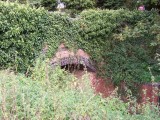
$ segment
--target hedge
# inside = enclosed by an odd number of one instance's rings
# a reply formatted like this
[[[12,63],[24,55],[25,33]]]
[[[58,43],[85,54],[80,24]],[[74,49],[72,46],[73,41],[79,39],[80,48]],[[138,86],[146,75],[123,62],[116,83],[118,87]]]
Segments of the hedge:
[[[1,13],[0,22],[0,35],[1,40],[0,42],[1,50],[0,55],[1,53],[0,64],[1,68],[4,68],[9,67],[14,65],[19,71],[19,69],[23,71],[27,66],[33,62],[33,58],[37,56],[42,48],[42,44],[44,40],[48,37],[46,32],[49,30],[48,25],[49,27],[50,20],[48,20],[48,17],[47,12],[41,9],[32,9],[29,7],[17,4],[0,2],[0,9]]]
[[[55,13],[53,14],[48,12],[41,8],[37,9],[15,3],[0,2],[0,34],[0,57],[1,55],[0,62],[0,68],[3,69],[10,67],[17,70],[22,72],[26,71],[27,68],[33,64],[35,58],[38,57],[42,49],[42,47],[48,41],[50,41],[52,48],[51,54],[55,49],[60,41],[69,38],[71,41],[72,37],[70,35],[72,32],[74,35],[74,32],[69,30],[69,27],[72,26],[66,16],[64,16],[60,14]]]
[[[64,14],[56,12],[50,13],[41,8],[37,9],[15,3],[0,2],[0,39],[1,37],[0,46],[1,55],[0,62],[1,69],[11,67],[15,69],[20,72],[26,72],[28,66],[33,66],[35,58],[38,57],[42,50],[42,46],[48,45],[49,49],[46,55],[49,58],[53,56],[58,46],[61,42],[65,42],[70,48],[81,48],[91,55],[91,59],[96,63],[97,70],[99,74],[103,77],[111,77],[114,83],[118,84],[122,81],[126,82],[128,86],[134,86],[135,83],[150,82],[152,77],[154,76],[158,78],[154,80],[160,80],[158,77],[160,70],[158,63],[155,58],[156,53],[159,53],[160,37],[160,24],[159,20],[160,16],[154,11],[130,11],[122,9],[116,10],[92,10],[84,11],[76,18],[71,18]],[[148,69],[151,68],[151,71]]]
[[[81,13],[81,20],[78,22],[80,26],[79,32],[83,41],[80,42],[80,47],[88,52],[92,57],[98,65],[99,73],[103,76],[107,76],[112,78],[115,84],[119,84],[122,80],[129,86],[135,86],[135,83],[149,82],[151,81],[151,77],[159,75],[160,71],[158,64],[155,58],[156,53],[159,53],[160,37],[160,21],[159,23],[160,16],[154,11],[143,11],[145,12],[134,10],[136,11],[129,11],[121,9],[119,10],[95,10],[85,11]],[[155,81],[160,80],[158,77]],[[148,69],[151,68],[151,71]]]

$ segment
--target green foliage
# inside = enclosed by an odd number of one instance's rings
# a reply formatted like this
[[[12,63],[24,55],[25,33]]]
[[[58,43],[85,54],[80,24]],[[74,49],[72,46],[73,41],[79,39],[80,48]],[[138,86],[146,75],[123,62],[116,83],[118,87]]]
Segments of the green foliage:
[[[57,5],[57,0],[41,0],[41,4],[44,8],[45,6],[45,9],[50,10],[55,10]]]
[[[10,118],[19,119],[77,119],[88,118],[93,119],[100,120],[104,118],[113,119],[124,119],[128,120],[141,119],[148,119],[154,118],[158,120],[159,118],[158,111],[157,107],[152,106],[152,111],[148,105],[144,106],[140,115],[136,114],[136,106],[133,105],[135,101],[131,101],[128,103],[123,103],[119,98],[115,96],[110,98],[105,99],[100,96],[95,95],[92,88],[90,87],[88,78],[85,75],[82,80],[78,80],[68,73],[63,70],[59,68],[51,69],[48,65],[47,61],[43,61],[42,59],[38,59],[34,70],[31,78],[27,78],[21,74],[15,75],[7,71],[1,71],[0,74],[1,81],[0,82],[0,92],[1,90],[0,99],[1,106],[0,117],[2,119],[12,119]],[[132,106],[131,108],[134,115],[129,114],[128,110],[132,102]],[[43,77],[43,75],[48,75],[48,77]],[[41,77],[45,78],[42,81]],[[44,64],[41,67],[40,64]],[[48,69],[45,69],[47,65]],[[36,74],[39,72],[41,74]]]
[[[103,8],[112,9],[118,9],[123,8],[125,4],[125,0],[103,0],[103,5],[102,6]]]
[[[151,10],[152,8],[160,10],[160,4],[159,0],[60,0],[63,2],[67,5],[67,9],[71,12],[69,13],[78,13],[85,9],[99,8],[106,9],[115,9],[126,8],[131,10],[136,9],[140,6],[143,5],[144,5],[147,10]],[[57,4],[57,0],[1,0],[4,1],[9,1],[14,2],[16,1],[23,4],[28,4],[28,2],[31,6],[35,6],[37,7],[41,6],[48,10],[56,10]]]
[[[95,5],[95,0],[62,0],[62,2],[64,2],[66,6],[67,9],[76,10],[80,10],[89,9],[90,7],[90,9],[94,7]],[[51,10],[55,10],[57,6],[58,5],[57,0],[42,0],[41,3],[42,6],[46,7],[46,9]]]
[[[48,14],[45,10],[41,9],[33,9],[29,7],[17,4],[0,2],[0,30],[0,55],[1,53],[0,63],[1,69],[4,68],[9,67],[14,65],[15,68],[19,70],[24,70],[33,62],[35,57],[38,56],[39,53],[42,48],[42,43],[48,38],[47,33],[49,30],[48,25],[49,27],[50,22],[51,22],[47,14]]]
[[[95,0],[64,0],[64,1],[68,7],[69,9],[73,9],[80,10],[89,9],[90,7],[90,9],[94,7],[95,5]]]
[[[1,17],[0,18],[0,39],[1,37],[0,46],[1,55],[0,62],[1,69],[12,67],[16,69],[21,72],[26,71],[28,66],[32,67],[36,57],[40,54],[42,50],[42,46],[48,45],[48,49],[45,55],[50,58],[54,55],[57,49],[58,45],[63,42],[71,49],[75,49],[79,48],[83,49],[90,55],[92,60],[94,61],[97,68],[97,72],[103,77],[111,77],[114,83],[114,84],[118,84],[122,81],[125,81],[129,87],[135,85],[135,83],[142,83],[151,81],[151,75],[148,67],[150,67],[152,72],[156,78],[160,71],[157,66],[157,62],[155,58],[156,53],[159,53],[160,37],[160,28],[159,15],[154,11],[130,11],[121,9],[119,10],[92,10],[84,11],[76,18],[69,18],[65,13],[53,12],[55,13],[50,13],[40,8],[38,9],[32,8],[14,3],[10,3],[0,2]],[[42,81],[45,77],[41,77]],[[158,81],[160,79],[155,79]]]
[[[156,66],[159,71],[160,69],[160,54],[158,53],[157,53],[155,58],[158,62]],[[160,78],[160,74],[156,77],[158,78],[153,78],[158,80],[156,80],[157,82]]]
[[[58,87],[55,89],[61,89],[66,87],[68,83],[70,83],[75,80],[74,76],[71,74],[70,74],[66,71],[61,69],[59,66],[54,69],[49,65],[49,60],[45,59],[44,56],[40,56],[42,57],[37,58],[35,63],[35,67],[32,70],[31,78],[36,81],[41,82],[43,85],[44,83],[48,85],[48,87]]]
[[[112,78],[115,84],[119,84],[122,80],[127,82],[128,86],[132,86],[136,83],[149,82],[151,79],[151,75],[149,71],[148,67],[152,67],[155,75],[159,74],[159,70],[154,68],[155,62],[157,61],[153,58],[157,52],[159,44],[160,44],[158,39],[160,29],[159,28],[160,24],[157,20],[159,17],[155,11],[148,12],[134,11],[129,11],[121,9],[122,10],[102,10],[98,11],[94,10],[86,11],[82,12],[80,16],[81,16],[82,20],[78,21],[80,28],[79,32],[83,40],[78,42],[79,46],[80,47],[85,50],[91,55],[93,60],[95,60],[98,68],[101,75],[108,76]]]
[[[136,114],[136,105],[137,105],[135,100],[130,99],[129,103],[125,103],[120,100],[116,95],[109,98],[103,98],[100,96],[94,94],[93,90],[90,85],[89,81],[86,74],[81,80],[78,80],[68,73],[63,70],[59,68],[46,70],[46,66],[41,66],[38,71],[34,70],[32,78],[27,78],[21,74],[16,75],[12,72],[4,71],[0,71],[0,114],[0,119],[16,119],[37,120],[41,119],[45,120],[66,119],[64,120],[73,119],[91,119],[100,120],[104,119],[115,120],[119,119],[132,120],[139,120],[143,119],[148,120],[153,119],[159,120],[159,114],[158,108],[153,105],[147,104],[138,109],[140,114]],[[39,79],[43,73],[48,73],[48,78],[39,81]],[[48,63],[40,59],[41,63],[48,64]],[[132,113],[134,114],[129,114],[129,108]],[[41,74],[36,74],[40,71]]]
[[[74,27],[71,23],[67,17],[67,16],[56,13],[49,13],[43,9],[41,8],[37,9],[15,3],[0,2],[0,56],[0,69],[2,69],[10,67],[17,70],[18,71],[24,72],[29,67],[27,66],[32,66],[34,61],[36,57],[38,57],[42,48],[48,41],[51,45],[50,53],[55,53],[55,49],[56,49],[60,42],[67,40],[72,40],[75,34],[74,30],[69,30],[70,27]],[[73,34],[72,36],[69,34]]]

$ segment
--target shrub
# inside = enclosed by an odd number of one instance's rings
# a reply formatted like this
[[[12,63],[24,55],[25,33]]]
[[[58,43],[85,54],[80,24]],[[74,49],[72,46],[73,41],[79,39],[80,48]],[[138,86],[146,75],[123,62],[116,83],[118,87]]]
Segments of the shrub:
[[[111,77],[116,86],[123,81],[130,87],[138,83],[138,84],[152,81],[151,80],[151,75],[148,67],[152,68],[151,71],[156,78],[160,70],[156,67],[158,62],[153,58],[155,58],[155,54],[159,52],[160,37],[159,30],[160,30],[159,17],[155,11],[130,11],[122,9],[118,10],[92,10],[84,11],[76,18],[70,18],[65,14],[57,12],[49,13],[41,8],[37,9],[22,5],[14,3],[10,3],[0,2],[1,16],[0,20],[1,22],[0,33],[1,37],[0,46],[0,51],[1,56],[0,61],[1,69],[12,67],[22,72],[27,70],[28,65],[32,67],[35,59],[40,53],[42,49],[42,46],[48,45],[48,50],[45,55],[50,58],[54,55],[59,44],[63,41],[70,49],[80,48],[84,50],[91,55],[91,59],[95,62],[97,69],[98,73],[103,77]],[[158,81],[160,79],[155,79]]]
[[[152,118],[159,120],[158,108],[153,105],[151,110],[150,105],[146,105],[142,107],[140,114],[136,114],[136,101],[131,99],[130,99],[129,103],[125,103],[120,100],[116,95],[109,98],[102,98],[101,96],[95,95],[93,90],[90,85],[89,81],[86,74],[81,80],[78,80],[68,73],[63,70],[59,68],[52,69],[48,66],[47,72],[46,67],[48,63],[42,60],[40,60],[35,67],[39,67],[39,70],[35,68],[32,77],[27,78],[21,74],[16,75],[12,72],[4,71],[0,71],[0,114],[0,119],[24,119],[28,120],[33,119],[37,120],[44,119],[44,120],[49,119],[53,120],[56,119],[93,119],[97,120],[106,119],[111,119],[115,120],[120,119],[130,120],[141,119],[149,120]],[[48,78],[44,78],[43,80],[38,79],[44,74],[42,73],[48,73]],[[38,63],[42,63],[46,64],[46,66],[38,66]],[[84,87],[76,84],[84,82]],[[129,114],[129,108],[133,109],[132,110],[133,114]],[[41,74],[36,74],[40,71]],[[132,104],[132,107],[129,105]]]
[[[48,14],[45,10],[41,9],[33,9],[29,7],[13,3],[1,2],[0,3],[0,9],[1,13],[0,22],[0,34],[1,38],[0,45],[0,55],[1,53],[0,64],[1,68],[12,67],[14,66],[16,69],[24,71],[34,60],[35,57],[38,56],[42,47],[43,42],[48,38],[47,33],[49,30],[49,25],[51,21],[50,20],[47,14]]]
[[[57,1],[55,0],[41,0],[41,3],[40,4],[44,7],[46,8],[44,9],[51,10],[55,10],[57,5]]]
[[[128,86],[135,86],[135,82],[139,84],[145,82],[149,82],[151,79],[151,75],[149,71],[148,67],[152,67],[152,69],[154,76],[158,75],[159,71],[155,66],[157,61],[154,58],[154,57],[158,51],[159,47],[159,27],[160,25],[158,21],[159,16],[153,11],[149,12],[147,11],[143,12],[135,10],[136,11],[130,11],[121,9],[119,10],[93,10],[85,11],[81,13],[81,20],[77,21],[80,27],[79,33],[83,41],[78,42],[78,46],[87,51],[95,62],[99,71],[102,76],[107,76],[111,77],[115,84],[119,84],[120,82],[125,81]]]
[[[124,7],[125,3],[125,0],[113,0],[115,1],[111,0],[103,0],[102,4],[101,2],[103,8],[112,9],[119,9],[123,7]]]
[[[95,0],[65,0],[61,1],[64,2],[66,6],[67,9],[76,10],[81,10],[81,11],[85,9],[89,9],[94,8],[95,4]],[[57,0],[42,0],[41,2],[42,6],[46,7],[46,9],[51,10],[55,10],[56,9],[58,2],[57,4]]]
[[[57,47],[61,41],[70,40],[75,39],[75,30],[73,30],[72,29],[73,26],[67,17],[67,16],[56,13],[49,13],[43,9],[42,8],[36,9],[25,5],[21,5],[16,3],[4,2],[0,2],[0,12],[1,10],[0,17],[0,39],[1,37],[0,46],[0,69],[4,69],[10,67],[20,72],[25,72],[28,67],[31,66],[31,68],[36,57],[38,57],[42,49],[42,46],[49,42],[49,45],[51,45],[50,54],[54,53]]]

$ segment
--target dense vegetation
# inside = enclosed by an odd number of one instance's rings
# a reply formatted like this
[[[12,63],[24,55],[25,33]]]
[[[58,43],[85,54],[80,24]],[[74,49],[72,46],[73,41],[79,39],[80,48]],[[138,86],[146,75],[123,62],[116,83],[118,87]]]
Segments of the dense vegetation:
[[[75,12],[75,10],[77,11],[81,11],[85,9],[97,8],[104,9],[114,9],[125,8],[133,10],[133,9],[137,9],[140,5],[144,5],[145,6],[147,10],[155,9],[159,9],[160,11],[160,1],[158,0],[61,0],[61,2],[65,3],[66,7],[69,10],[73,10],[70,12]],[[29,3],[32,7],[33,5],[38,7],[39,6],[45,7],[45,9],[50,10],[55,10],[57,5],[57,2],[60,0],[7,0],[10,1],[17,1],[24,4]],[[6,0],[1,0],[4,1],[8,1]]]
[[[160,35],[160,23],[159,21],[160,17],[156,11],[130,11],[122,9],[118,10],[90,10],[82,12],[78,17],[74,19],[65,14],[61,14],[57,12],[50,13],[40,8],[39,9],[31,8],[28,6],[21,5],[14,3],[10,3],[0,2],[1,15],[0,20],[1,21],[0,28],[1,42],[0,40],[1,52],[0,65],[2,69],[6,68],[11,67],[16,70],[22,72],[26,72],[28,67],[32,67],[35,59],[39,55],[42,50],[42,46],[48,43],[49,49],[47,53],[48,58],[53,56],[58,46],[61,42],[65,42],[68,45],[73,46],[74,49],[78,48],[82,48],[91,55],[92,60],[96,63],[102,63],[97,65],[97,69],[101,75],[105,77],[108,76],[112,78],[115,84],[119,84],[121,81],[125,81],[130,87],[135,83],[147,82],[151,81],[151,73],[158,78],[154,80],[160,80],[158,77],[159,69],[158,64],[155,58],[157,53],[159,53]],[[150,67],[151,71],[147,68]]]
[[[54,120],[58,119],[63,120],[68,120],[72,119],[77,120],[86,119],[103,120],[101,119],[114,120],[143,120],[141,119],[148,120],[154,119],[159,120],[159,112],[158,108],[151,104],[147,104],[139,106],[130,94],[128,94],[129,103],[125,103],[119,99],[115,91],[111,97],[107,98],[103,98],[100,96],[94,94],[93,90],[90,85],[86,73],[82,80],[78,80],[70,74],[63,70],[59,68],[52,70],[47,64],[47,60],[45,61],[38,59],[36,63],[36,66],[33,71],[31,77],[26,78],[24,75],[20,74],[16,75],[10,71],[0,71],[1,80],[0,81],[0,119],[5,120],[17,119],[21,120],[25,119],[26,120],[49,120],[47,119]],[[149,108],[152,106],[152,109]]]
[[[68,17],[66,17],[57,13],[53,14],[49,14],[48,12],[43,9],[33,9],[29,7],[17,4],[11,3],[0,2],[0,52],[1,50],[0,55],[1,56],[0,61],[0,65],[1,69],[4,69],[10,67],[17,70],[18,71],[25,72],[27,68],[33,64],[35,58],[39,55],[42,48],[47,41],[52,44],[51,53],[54,53],[56,49],[55,49],[58,44],[64,39],[72,39],[74,32],[73,30],[69,30],[69,27],[73,26],[69,20],[68,21]],[[72,36],[69,35],[72,34]]]
[[[149,82],[151,79],[151,75],[149,71],[148,67],[151,67],[154,75],[158,74],[160,72],[156,62],[155,57],[156,53],[159,53],[160,34],[160,23],[159,21],[160,17],[153,11],[150,12],[128,11],[122,9],[120,10],[106,10],[94,11],[96,10],[85,11],[81,13],[81,18],[82,18],[79,22],[81,26],[79,32],[81,36],[82,42],[81,40],[80,46],[88,52],[92,56],[96,63],[99,63],[100,60],[102,64],[98,66],[99,69],[104,76],[108,75],[113,78],[114,83],[120,83],[123,79],[129,86],[133,86],[134,83]],[[160,80],[158,77],[157,80]]]
[[[66,12],[49,12],[44,9],[55,11],[57,0],[18,0],[22,3],[29,1],[27,5],[16,3],[6,2],[0,1],[0,2],[0,119],[4,120],[17,119],[35,120],[62,119],[66,120],[73,119],[93,119],[100,120],[104,119],[113,120],[121,119],[130,120],[140,119],[149,120],[154,119],[159,120],[159,108],[155,106],[151,103],[138,105],[136,98],[132,96],[132,92],[137,91],[138,85],[148,82],[160,82],[160,17],[157,10],[145,11],[132,10],[141,5],[145,5],[148,10],[152,8],[158,8],[159,4],[158,0],[143,0],[145,1],[133,0],[81,0],[81,5],[79,0],[64,0],[67,8]],[[60,43],[65,43],[66,46],[73,51],[79,48],[83,49],[90,55],[92,60],[95,64],[96,69],[100,76],[104,78],[110,77],[115,85],[119,85],[123,82],[131,90],[125,91],[127,95],[128,103],[123,103],[117,93],[117,89],[113,92],[113,96],[107,98],[103,98],[99,95],[94,95],[94,90],[90,85],[87,72],[83,79],[79,80],[69,73],[59,68],[52,69],[49,63],[50,59],[55,54]],[[72,18],[70,13],[78,14]],[[41,6],[46,8],[37,8]]]

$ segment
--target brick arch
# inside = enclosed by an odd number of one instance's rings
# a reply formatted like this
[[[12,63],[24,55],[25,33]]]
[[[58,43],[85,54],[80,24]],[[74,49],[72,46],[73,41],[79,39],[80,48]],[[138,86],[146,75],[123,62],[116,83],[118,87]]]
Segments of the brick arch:
[[[59,47],[57,52],[51,61],[51,63],[50,63],[53,68],[58,65],[62,66],[69,65],[74,65],[72,64],[79,66],[77,65],[82,65],[87,68],[87,71],[90,71],[95,72],[96,70],[93,63],[90,59],[89,55],[81,49],[78,49],[77,52],[70,51],[66,48],[64,44],[61,44]]]
[[[90,57],[86,52],[81,49],[78,49],[76,52],[70,51],[69,50],[64,44],[61,44],[58,49],[55,55],[52,59],[50,63],[53,68],[58,65],[62,66],[73,65],[82,65],[82,66],[87,68],[87,73],[89,74],[89,78],[91,85],[94,89],[95,93],[97,93],[97,94],[101,93],[103,97],[106,97],[112,94],[114,90],[115,89],[111,79],[103,79],[99,77],[97,77],[97,73],[93,63],[90,59]],[[82,69],[77,69],[73,74],[80,80],[85,73],[86,72]]]
[[[71,56],[73,57],[67,57],[61,58],[51,63],[51,65],[53,68],[58,65],[63,66],[70,65],[74,65],[78,66],[79,65],[84,65],[82,66],[86,67],[87,71],[90,71],[95,72],[96,70],[92,64],[93,63],[89,60],[91,59],[88,59],[82,56],[77,56],[79,57],[75,56]]]

